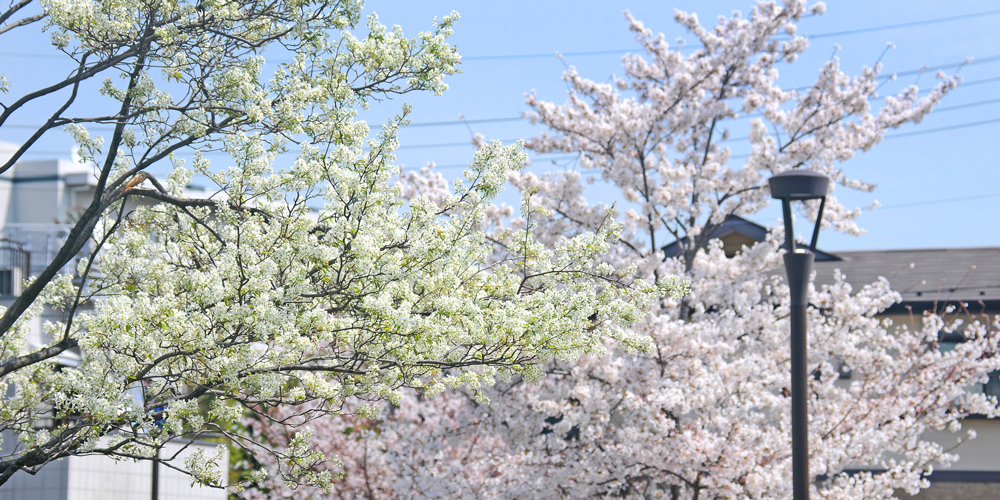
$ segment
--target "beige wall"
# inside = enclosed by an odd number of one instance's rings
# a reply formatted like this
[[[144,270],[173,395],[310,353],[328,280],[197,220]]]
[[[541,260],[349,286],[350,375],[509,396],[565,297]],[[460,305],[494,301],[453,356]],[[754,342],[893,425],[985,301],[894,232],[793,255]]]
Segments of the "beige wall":
[[[928,500],[997,500],[1000,496],[1000,484],[994,483],[977,483],[933,482],[930,488],[921,492],[917,495],[911,496],[904,492],[897,492],[897,497],[901,499]]]
[[[976,471],[1000,471],[1000,421],[983,419],[965,419],[963,423],[963,429],[957,433],[952,433],[944,431],[931,431],[924,434],[924,438],[938,443],[947,448],[954,446],[959,438],[965,439],[968,430],[976,430],[977,438],[970,440],[966,440],[953,451],[960,456],[960,460],[951,466],[949,470]],[[997,484],[998,492],[996,498],[1000,498],[1000,484]]]

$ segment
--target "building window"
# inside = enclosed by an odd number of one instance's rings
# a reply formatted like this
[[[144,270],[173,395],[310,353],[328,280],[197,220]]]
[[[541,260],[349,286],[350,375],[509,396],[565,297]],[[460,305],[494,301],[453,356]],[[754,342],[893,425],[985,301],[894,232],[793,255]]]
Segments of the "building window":
[[[994,396],[1000,399],[1000,371],[994,371],[989,374],[989,379],[987,383],[983,384],[983,392],[988,396]]]
[[[1000,399],[1000,371],[994,371],[989,374],[989,380],[985,383],[976,383],[966,388],[966,392],[977,393],[983,393],[989,396],[994,396]],[[956,339],[954,334],[947,336],[953,338],[947,338],[941,342],[939,348],[942,353],[949,351],[955,348],[962,340]]]

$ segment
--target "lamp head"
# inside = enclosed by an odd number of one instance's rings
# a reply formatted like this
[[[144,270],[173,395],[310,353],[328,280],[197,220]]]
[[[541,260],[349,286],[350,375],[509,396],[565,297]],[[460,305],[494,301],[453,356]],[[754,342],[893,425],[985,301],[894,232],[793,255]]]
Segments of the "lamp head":
[[[801,169],[793,169],[772,176],[768,181],[772,198],[784,200],[805,200],[823,198],[828,194],[830,181],[827,176],[813,170]]]
[[[782,204],[785,228],[786,245],[789,251],[794,253],[796,249],[793,234],[791,207],[791,201],[817,199],[821,200],[809,249],[814,252],[816,247],[817,241],[822,220],[822,215],[830,185],[830,178],[816,171],[804,169],[792,169],[772,176],[768,181],[772,198],[781,200]]]

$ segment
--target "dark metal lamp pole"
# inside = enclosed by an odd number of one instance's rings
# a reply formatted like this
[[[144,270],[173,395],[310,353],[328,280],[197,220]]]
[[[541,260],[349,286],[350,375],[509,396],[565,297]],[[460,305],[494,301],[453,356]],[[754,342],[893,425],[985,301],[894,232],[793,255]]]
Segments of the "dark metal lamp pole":
[[[787,252],[784,257],[790,296],[791,355],[792,443],[793,465],[793,500],[809,500],[808,397],[807,348],[807,322],[808,282],[813,266],[815,249],[830,181],[827,176],[811,170],[797,169],[776,174],[768,180],[772,198],[781,200],[782,204]],[[796,248],[792,223],[791,200],[821,199],[814,230],[809,248]]]

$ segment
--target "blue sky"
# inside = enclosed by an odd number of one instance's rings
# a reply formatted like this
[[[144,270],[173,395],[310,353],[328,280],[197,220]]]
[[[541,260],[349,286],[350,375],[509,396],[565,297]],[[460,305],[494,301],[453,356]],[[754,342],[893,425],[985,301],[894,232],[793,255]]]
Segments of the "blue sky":
[[[852,73],[878,59],[888,41],[897,47],[883,58],[886,74],[955,63],[971,56],[981,61],[960,70],[967,83],[944,100],[941,113],[934,113],[918,125],[908,125],[888,135],[922,133],[891,138],[844,164],[847,174],[879,185],[874,194],[852,194],[841,188],[836,194],[850,206],[866,206],[877,199],[884,207],[865,214],[860,223],[870,234],[857,238],[826,231],[818,245],[829,250],[981,246],[1000,245],[1000,171],[997,167],[1000,122],[969,126],[977,122],[1000,119],[1000,61],[988,58],[1000,55],[1000,1],[836,1],[827,2],[827,14],[801,21],[799,33],[817,35],[975,14],[980,15],[944,22],[812,39],[810,49],[798,62],[781,68],[781,87],[789,88],[811,83],[837,43],[842,67]],[[433,160],[452,177],[471,159],[470,130],[491,139],[510,140],[529,137],[543,130],[522,120],[476,121],[518,118],[525,109],[524,94],[534,89],[543,99],[562,103],[567,89],[559,76],[569,64],[591,79],[603,80],[620,71],[620,57],[627,51],[639,51],[621,13],[627,9],[654,31],[664,32],[670,40],[688,35],[673,21],[673,8],[696,12],[706,24],[735,10],[750,11],[751,1],[533,1],[509,0],[502,2],[446,0],[368,1],[365,10],[378,12],[383,23],[401,25],[409,35],[429,29],[431,20],[456,10],[462,15],[452,39],[463,55],[462,74],[449,78],[450,90],[440,97],[413,94],[382,103],[365,115],[373,124],[397,112],[404,101],[414,105],[413,123],[456,122],[461,115],[473,123],[406,127],[402,132],[398,162],[412,169]],[[66,70],[54,59],[25,57],[46,52],[46,37],[38,34],[0,47],[0,62],[15,91],[56,78]],[[44,156],[69,149],[72,143],[63,134],[54,134],[38,146]],[[598,183],[586,193],[596,201],[613,201],[616,191]],[[538,160],[531,168],[538,171],[575,167],[564,158],[556,163]],[[771,225],[781,216],[776,209],[757,214],[756,221]],[[28,130],[3,128],[0,139],[15,142]],[[912,74],[883,89],[889,93],[918,80]],[[920,77],[921,86],[933,84],[933,72]],[[34,123],[32,116],[17,116],[11,123]]]
[[[654,31],[664,32],[669,40],[687,35],[673,20],[673,8],[696,12],[705,24],[736,9],[747,13],[753,3],[746,1],[461,2],[442,0],[416,2],[368,3],[386,23],[399,23],[407,30],[420,29],[424,20],[456,10],[462,15],[453,39],[464,56],[463,74],[450,79],[451,88],[443,97],[406,98],[415,105],[414,123],[454,121],[461,115],[470,120],[516,117],[527,109],[523,102],[524,93],[535,89],[542,98],[561,103],[567,90],[560,78],[565,63],[576,67],[583,75],[599,81],[620,73],[621,52],[587,55],[579,53],[638,49],[621,14],[627,9]],[[819,245],[831,250],[1000,245],[1000,172],[997,168],[999,122],[890,139],[845,164],[847,174],[879,185],[874,194],[852,194],[841,188],[836,194],[851,206],[867,206],[877,199],[884,207],[864,214],[860,222],[870,233],[860,238],[825,231]],[[788,88],[811,83],[837,43],[843,68],[852,73],[878,59],[888,41],[897,46],[882,59],[888,73],[1000,55],[1000,16],[999,12],[953,21],[817,39],[802,59],[781,69],[782,86]],[[800,33],[825,34],[1000,10],[1000,2],[970,1],[942,2],[918,1],[836,1],[827,2],[827,14],[800,22]],[[928,116],[920,125],[907,125],[895,133],[915,132],[1000,118],[1000,102],[978,104],[1000,97],[1000,79],[959,88],[942,103],[942,108],[974,104]],[[401,136],[403,146],[459,143],[470,139],[469,127],[456,125],[405,128]],[[469,147],[436,147],[400,149],[399,161],[411,168],[432,160],[443,166],[463,164],[469,160]],[[520,121],[469,124],[473,131],[492,139],[514,139],[538,134],[542,129]],[[967,83],[1000,77],[999,61],[978,63],[960,69]],[[596,201],[610,201],[616,193],[613,188],[597,185],[587,192]],[[536,161],[533,170],[572,168],[572,164]],[[758,214],[757,221],[773,225],[781,215],[775,209]],[[917,81],[916,76],[906,76],[884,89],[891,91]],[[932,84],[933,72],[920,78],[919,84]],[[564,53],[562,62],[554,53]]]

